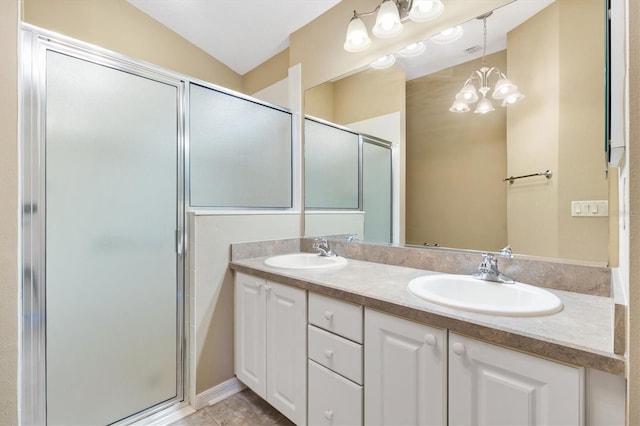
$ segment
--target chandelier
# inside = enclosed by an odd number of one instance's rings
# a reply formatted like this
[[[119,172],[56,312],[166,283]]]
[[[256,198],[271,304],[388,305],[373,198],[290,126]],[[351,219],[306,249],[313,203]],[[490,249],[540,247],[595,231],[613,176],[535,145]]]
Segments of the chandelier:
[[[455,99],[449,111],[453,112],[462,113],[470,111],[470,104],[477,103],[473,113],[485,114],[495,110],[491,101],[486,95],[491,91],[490,82],[493,78],[496,82],[491,97],[497,100],[501,100],[503,107],[513,104],[521,100],[525,97],[498,67],[487,67],[486,62],[487,27],[486,20],[493,12],[489,12],[476,18],[483,20],[484,39],[481,68],[473,72],[470,77],[466,80],[461,90],[456,94]]]
[[[403,29],[403,25],[401,21],[407,19],[417,22],[425,22],[436,18],[445,10],[441,0],[383,0],[373,11],[369,12],[359,13],[354,10],[354,14],[349,23],[344,45],[344,49],[349,52],[361,52],[367,49],[372,43],[365,25],[361,18],[363,16],[368,16],[377,13],[375,24],[372,29],[373,34],[379,38],[391,38],[401,33]]]

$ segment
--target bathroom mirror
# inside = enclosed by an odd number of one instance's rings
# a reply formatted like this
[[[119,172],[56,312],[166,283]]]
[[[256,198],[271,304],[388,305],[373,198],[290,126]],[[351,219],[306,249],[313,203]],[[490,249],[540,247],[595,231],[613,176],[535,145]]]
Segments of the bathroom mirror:
[[[399,205],[404,204],[404,221],[396,225],[399,231],[398,243],[494,251],[511,244],[514,253],[556,258],[607,262],[609,221],[601,201],[609,201],[609,189],[602,149],[605,132],[605,45],[605,2],[601,0],[517,0],[494,11],[487,19],[487,67],[496,66],[514,82],[526,97],[520,103],[504,108],[494,100],[495,111],[485,114],[449,112],[455,97],[471,74],[482,66],[483,20],[474,19],[461,24],[464,36],[445,45],[426,38],[426,52],[416,58],[398,58],[395,66],[384,70],[371,69],[355,70],[348,75],[308,90],[305,94],[305,112],[310,115],[393,142],[404,168],[397,171]],[[534,176],[509,182],[502,179],[547,171],[552,171],[552,177]]]

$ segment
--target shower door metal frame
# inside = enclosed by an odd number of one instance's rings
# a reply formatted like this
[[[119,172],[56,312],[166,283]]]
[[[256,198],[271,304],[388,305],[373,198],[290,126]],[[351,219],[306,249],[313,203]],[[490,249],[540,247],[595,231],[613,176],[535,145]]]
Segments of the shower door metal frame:
[[[185,219],[185,139],[186,79],[149,64],[138,62],[98,47],[59,35],[28,24],[23,24],[21,33],[20,94],[20,139],[21,195],[22,209],[20,221],[21,227],[20,261],[22,272],[20,279],[21,300],[19,380],[20,386],[20,424],[46,424],[46,331],[45,220],[46,216],[45,191],[46,166],[45,159],[46,133],[46,51],[56,52],[112,69],[172,86],[176,88],[177,153],[176,224],[176,298],[177,310],[176,397],[119,421],[114,424],[128,424],[145,418],[184,401],[189,386],[188,363],[186,338],[188,311],[186,288],[188,270],[185,266],[187,241],[187,223]]]
[[[395,195],[394,182],[396,178],[396,168],[394,164],[394,156],[397,155],[396,150],[393,143],[387,140],[374,136],[362,133],[360,135],[360,157],[361,189],[360,193],[362,210],[364,210],[364,166],[364,144],[366,143],[384,148],[389,150],[389,160],[390,172],[389,181],[390,189],[389,210],[390,229],[389,242],[393,244],[394,236],[395,221],[394,206],[394,199]]]

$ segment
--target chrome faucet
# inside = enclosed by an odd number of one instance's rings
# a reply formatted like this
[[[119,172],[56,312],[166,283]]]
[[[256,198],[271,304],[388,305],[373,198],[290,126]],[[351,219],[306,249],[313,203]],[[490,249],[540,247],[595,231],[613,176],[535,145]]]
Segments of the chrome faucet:
[[[514,279],[502,273],[498,270],[497,259],[495,255],[491,253],[482,253],[483,258],[478,267],[476,272],[471,275],[475,278],[487,281],[510,284],[515,283]]]
[[[320,256],[336,257],[338,255],[332,251],[329,243],[326,238],[319,238],[315,239],[312,248],[316,250]]]

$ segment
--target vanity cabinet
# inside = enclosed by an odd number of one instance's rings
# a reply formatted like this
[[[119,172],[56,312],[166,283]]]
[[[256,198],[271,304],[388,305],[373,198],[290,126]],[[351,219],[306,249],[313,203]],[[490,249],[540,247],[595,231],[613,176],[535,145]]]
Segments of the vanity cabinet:
[[[301,425],[306,423],[307,394],[306,390],[307,362],[306,351],[307,329],[306,324],[307,302],[306,291],[237,272],[235,278],[235,371],[237,378],[295,423]]]
[[[309,293],[308,334],[308,419],[310,425],[361,425],[363,421],[363,307],[316,294]]]
[[[598,425],[623,423],[626,385],[624,377],[564,364],[478,340],[340,300],[312,293],[297,288],[236,272],[235,285],[235,371],[238,379],[298,425],[385,425]]]
[[[365,309],[365,419],[365,425],[447,425],[447,382],[446,330],[431,327],[369,309]]]
[[[554,362],[462,336],[451,332],[449,338],[449,425],[584,425],[584,369]]]

